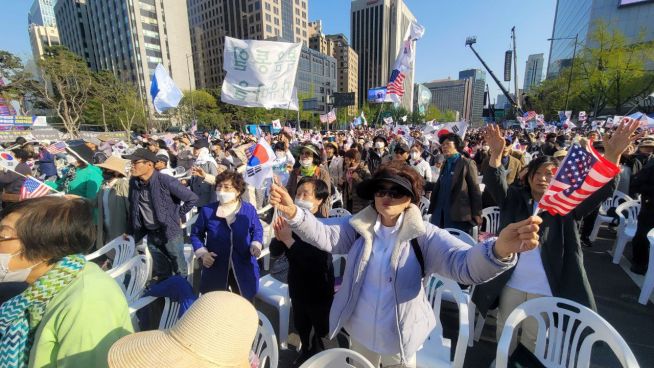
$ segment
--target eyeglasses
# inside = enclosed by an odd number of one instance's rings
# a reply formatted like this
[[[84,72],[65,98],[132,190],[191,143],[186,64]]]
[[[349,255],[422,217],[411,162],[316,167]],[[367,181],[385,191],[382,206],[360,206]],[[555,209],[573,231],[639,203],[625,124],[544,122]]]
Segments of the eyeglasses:
[[[302,150],[301,155],[306,156],[311,156],[313,155],[311,151],[303,151]]]
[[[138,161],[133,161],[131,162],[131,166],[136,166],[138,164],[145,163],[149,162],[145,160],[136,160]]]
[[[388,196],[394,199],[399,199],[403,197],[407,196],[405,192],[396,188],[393,188],[389,189],[379,189],[375,192],[375,196],[379,198],[384,198],[382,197]]]

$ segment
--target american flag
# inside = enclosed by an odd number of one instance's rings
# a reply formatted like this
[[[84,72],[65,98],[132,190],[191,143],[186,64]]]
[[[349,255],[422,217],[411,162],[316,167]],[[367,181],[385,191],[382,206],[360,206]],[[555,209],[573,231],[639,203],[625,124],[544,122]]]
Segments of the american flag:
[[[592,142],[590,142],[587,150],[575,142],[571,148],[539,203],[538,207],[545,210],[552,214],[566,215],[589,196],[607,183],[620,172],[619,167],[602,156],[592,147]]]
[[[46,147],[46,149],[49,153],[54,154],[64,153],[66,150],[67,144],[64,142],[56,142]]]
[[[404,87],[403,83],[405,79],[405,75],[397,69],[394,69],[391,74],[389,82],[387,86],[387,94],[394,94],[398,96],[404,96]]]
[[[22,200],[26,199],[35,198],[47,195],[51,190],[48,186],[37,180],[33,178],[28,177],[23,184],[23,186],[21,187],[19,199]]]

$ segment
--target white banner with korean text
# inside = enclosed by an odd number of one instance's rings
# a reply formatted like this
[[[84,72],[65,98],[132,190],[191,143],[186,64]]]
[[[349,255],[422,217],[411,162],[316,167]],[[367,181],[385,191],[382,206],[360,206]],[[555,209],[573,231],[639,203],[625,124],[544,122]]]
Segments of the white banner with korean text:
[[[293,97],[293,89],[295,82],[301,50],[301,43],[291,43],[271,41],[243,40],[225,37],[224,61],[223,68],[227,72],[222,86],[221,97],[222,102],[246,107],[283,108],[294,104]]]

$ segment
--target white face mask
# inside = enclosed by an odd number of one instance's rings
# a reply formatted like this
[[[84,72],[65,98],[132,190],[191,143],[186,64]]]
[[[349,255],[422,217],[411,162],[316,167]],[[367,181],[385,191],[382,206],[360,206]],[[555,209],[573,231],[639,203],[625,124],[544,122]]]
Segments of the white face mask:
[[[218,191],[217,194],[217,198],[220,204],[226,204],[230,203],[236,199],[236,193],[232,192]]]
[[[311,167],[313,164],[313,160],[312,158],[308,158],[306,159],[302,159],[300,162],[301,166],[305,168]]]
[[[375,148],[379,149],[383,149],[385,146],[384,142],[378,141],[374,143]]]
[[[314,206],[312,201],[303,200],[296,198],[295,201],[295,205],[301,208],[306,209],[310,211],[313,207]]]
[[[276,152],[276,157],[278,161],[286,161],[286,156],[285,152]]]
[[[21,269],[17,270],[9,270],[9,263],[11,258],[19,254],[21,252],[13,254],[0,253],[0,283],[7,282],[25,282],[34,267],[35,267],[42,262],[40,262],[28,268]]]
[[[420,159],[421,157],[420,153],[416,152],[411,152],[411,159],[416,160],[416,161]]]

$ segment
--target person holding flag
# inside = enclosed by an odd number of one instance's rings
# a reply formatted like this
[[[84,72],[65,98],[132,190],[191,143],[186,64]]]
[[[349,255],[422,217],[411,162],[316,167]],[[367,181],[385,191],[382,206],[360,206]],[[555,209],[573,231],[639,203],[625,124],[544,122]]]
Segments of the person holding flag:
[[[20,199],[20,193],[27,176],[32,174],[31,168],[28,166],[27,161],[30,157],[28,152],[21,148],[12,150],[13,156],[19,162],[14,169],[9,169],[2,167],[3,171],[0,175],[0,189],[3,190],[1,195],[2,207],[5,208],[8,204],[18,202]],[[10,155],[7,153],[1,153],[4,155]]]
[[[473,294],[473,301],[483,316],[499,300],[497,331],[498,338],[511,311],[520,304],[530,299],[546,296],[551,296],[569,299],[596,310],[595,300],[584,268],[579,232],[580,222],[584,216],[591,212],[613,193],[617,184],[615,177],[619,172],[618,166],[621,155],[630,143],[639,123],[632,120],[620,125],[611,137],[604,137],[605,156],[601,156],[590,146],[573,145],[557,172],[557,163],[549,156],[540,156],[529,163],[524,184],[508,186],[504,167],[500,161],[506,142],[498,126],[488,125],[485,132],[485,140],[490,147],[491,155],[489,166],[483,173],[483,183],[500,207],[500,232],[512,223],[518,222],[533,216],[539,208],[546,209],[540,215],[542,219],[539,247],[521,254],[515,267],[487,283],[477,286]],[[528,319],[522,325],[521,343],[530,350],[534,351],[537,328],[537,321]]]

